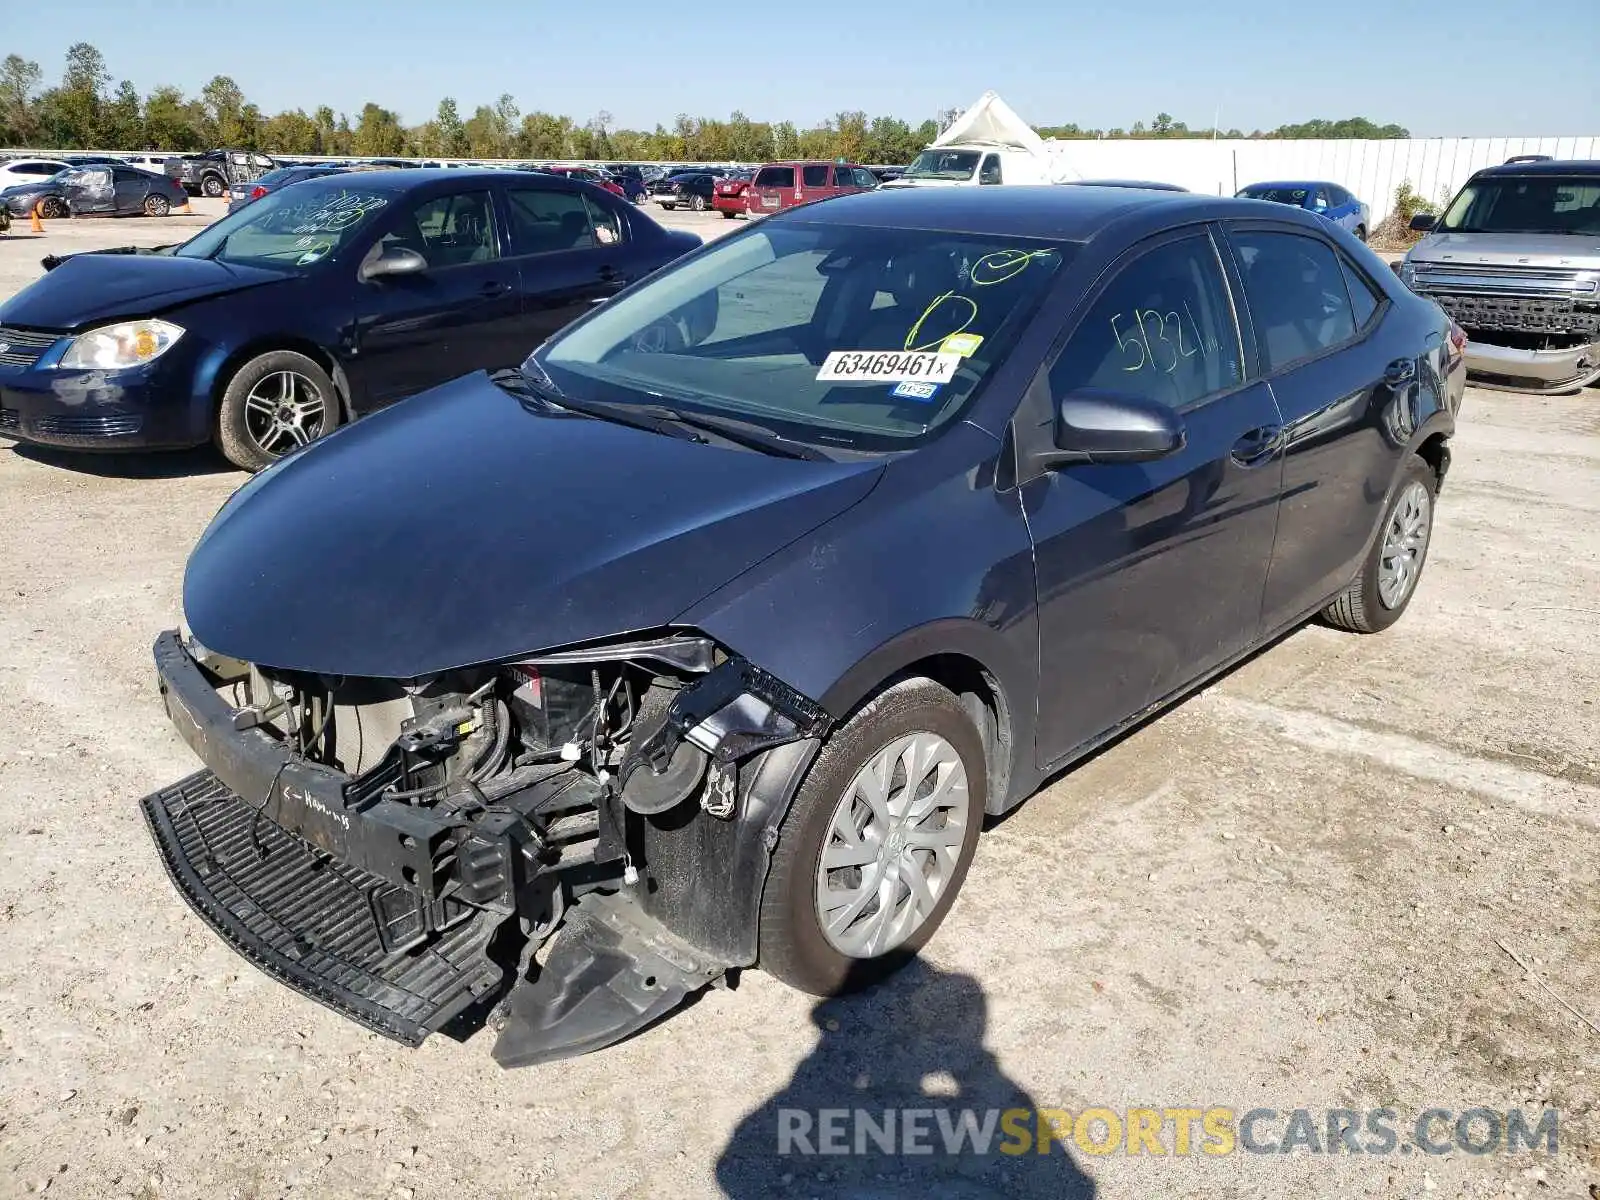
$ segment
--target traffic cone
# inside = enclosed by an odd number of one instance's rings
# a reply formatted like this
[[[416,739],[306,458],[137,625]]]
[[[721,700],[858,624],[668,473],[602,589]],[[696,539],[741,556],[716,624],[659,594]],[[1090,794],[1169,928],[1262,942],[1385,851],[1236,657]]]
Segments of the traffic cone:
[[[42,202],[36,202],[31,211],[31,231],[36,234],[45,232],[42,222],[40,213]]]

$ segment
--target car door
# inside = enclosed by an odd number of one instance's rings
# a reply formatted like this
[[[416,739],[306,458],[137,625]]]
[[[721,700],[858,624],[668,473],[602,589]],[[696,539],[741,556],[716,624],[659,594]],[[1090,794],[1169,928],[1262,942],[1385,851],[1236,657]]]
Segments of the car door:
[[[140,172],[132,168],[115,167],[111,168],[114,194],[113,211],[120,215],[140,212],[149,190],[149,180]]]
[[[827,163],[808,163],[800,165],[791,203],[796,205],[824,198],[829,194],[829,186],[831,165]]]
[[[1284,491],[1277,538],[1263,600],[1263,627],[1274,632],[1316,610],[1353,577],[1383,510],[1398,456],[1405,451],[1394,435],[1394,409],[1417,384],[1415,358],[1422,348],[1405,345],[1405,333],[1385,320],[1390,306],[1382,291],[1328,240],[1305,229],[1231,222],[1226,230],[1243,284],[1243,299],[1260,353],[1260,367],[1283,414],[1285,429]]]
[[[518,362],[539,343],[649,270],[640,262],[628,237],[627,222],[616,206],[581,189],[531,183],[507,185],[504,191],[510,247],[517,271],[520,312],[518,337],[524,348]]]
[[[1187,424],[1185,447],[1164,459],[1136,464],[1070,464],[1021,482],[1021,499],[1034,543],[1040,628],[1039,765],[1046,768],[1248,647],[1259,636],[1262,591],[1271,557],[1282,473],[1280,417],[1268,385],[1247,375],[1248,332],[1238,326],[1227,264],[1207,226],[1192,226],[1137,246],[1109,271],[1084,306],[1029,395],[1044,406],[1044,424],[1031,431],[1018,425],[1018,440],[1048,435],[1060,397],[1089,389],[1132,394],[1170,404]]]
[[[67,197],[72,215],[109,214],[116,212],[116,199],[115,182],[112,169],[105,166],[87,166],[77,171],[72,177],[72,185],[67,191]]]
[[[426,260],[426,270],[416,274],[382,276],[358,285],[356,342],[364,406],[378,407],[468,372],[518,363],[524,355],[516,266],[504,254],[501,231],[490,188],[465,186],[396,205],[362,263],[395,246],[414,250]]]

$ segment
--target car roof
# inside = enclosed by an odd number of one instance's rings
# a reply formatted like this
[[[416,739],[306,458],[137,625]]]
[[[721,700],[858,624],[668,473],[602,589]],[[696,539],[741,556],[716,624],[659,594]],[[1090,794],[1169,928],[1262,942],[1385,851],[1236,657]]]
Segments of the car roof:
[[[349,186],[340,182],[353,175],[358,176],[363,187],[398,193],[410,191],[430,184],[455,180],[481,185],[486,182],[501,181],[523,184],[541,179],[551,182],[561,177],[545,172],[508,168],[482,169],[450,167],[442,168],[379,168],[366,170],[348,170],[304,181],[296,186]]]
[[[1568,176],[1600,176],[1600,160],[1550,160],[1546,161],[1503,164],[1482,169],[1474,173],[1473,178],[1507,176],[1543,176],[1547,175]]]
[[[854,167],[860,165],[851,161],[841,162],[831,159],[826,160],[818,159],[802,159],[800,160],[779,160],[764,164],[762,166],[776,166],[780,167],[797,166],[814,166],[818,165],[831,166]]]
[[[1260,181],[1245,185],[1239,190],[1246,191],[1255,188],[1309,188],[1327,186],[1340,186],[1326,180],[1302,179],[1294,180]]]
[[[808,222],[936,230],[994,236],[1014,236],[1083,242],[1119,218],[1144,210],[1162,215],[1173,225],[1238,213],[1246,204],[1253,213],[1270,206],[1182,192],[1047,185],[1015,185],[985,188],[929,187],[883,189],[842,195],[818,204],[791,210],[785,217]]]
[[[1095,186],[1164,191],[1189,191],[1179,185],[1155,181],[1148,181],[1105,178],[1107,179],[1083,179],[1070,182],[1079,186]]]

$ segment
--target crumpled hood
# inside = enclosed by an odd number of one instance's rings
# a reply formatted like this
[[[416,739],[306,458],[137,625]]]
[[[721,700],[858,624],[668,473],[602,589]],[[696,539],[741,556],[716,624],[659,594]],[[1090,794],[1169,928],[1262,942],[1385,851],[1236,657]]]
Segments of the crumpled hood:
[[[1461,233],[1429,234],[1408,253],[1408,260],[1414,265],[1435,264],[1549,267],[1556,266],[1590,270],[1600,268],[1600,236],[1579,234]]]
[[[270,283],[292,282],[295,277],[250,267],[224,265],[211,260],[147,254],[83,253],[69,258],[0,305],[0,324],[44,329],[73,330],[110,320],[155,315],[189,301]]]
[[[193,636],[212,651],[268,666],[337,675],[407,679],[582,641],[665,626],[714,589],[866,497],[882,470],[878,463],[803,461],[689,442],[587,417],[535,412],[479,372],[400,403],[291,456],[248,482],[219,512],[189,559],[184,585],[184,612]]]

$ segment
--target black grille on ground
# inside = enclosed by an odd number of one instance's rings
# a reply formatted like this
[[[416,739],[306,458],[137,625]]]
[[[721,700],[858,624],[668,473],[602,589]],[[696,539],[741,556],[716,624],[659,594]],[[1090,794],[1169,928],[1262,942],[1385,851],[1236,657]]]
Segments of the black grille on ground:
[[[393,909],[415,903],[410,893],[315,849],[264,817],[205,770],[142,799],[141,806],[169,874],[185,899],[237,952],[277,979],[379,1033],[414,1046],[472,1004],[498,991],[504,972],[490,960],[485,949],[504,916],[466,909],[463,920],[404,951],[386,951],[377,914],[392,922]]]
[[[0,326],[0,357],[0,365],[25,367],[33,365],[49,347],[57,341],[61,335],[48,333],[39,333]]]

